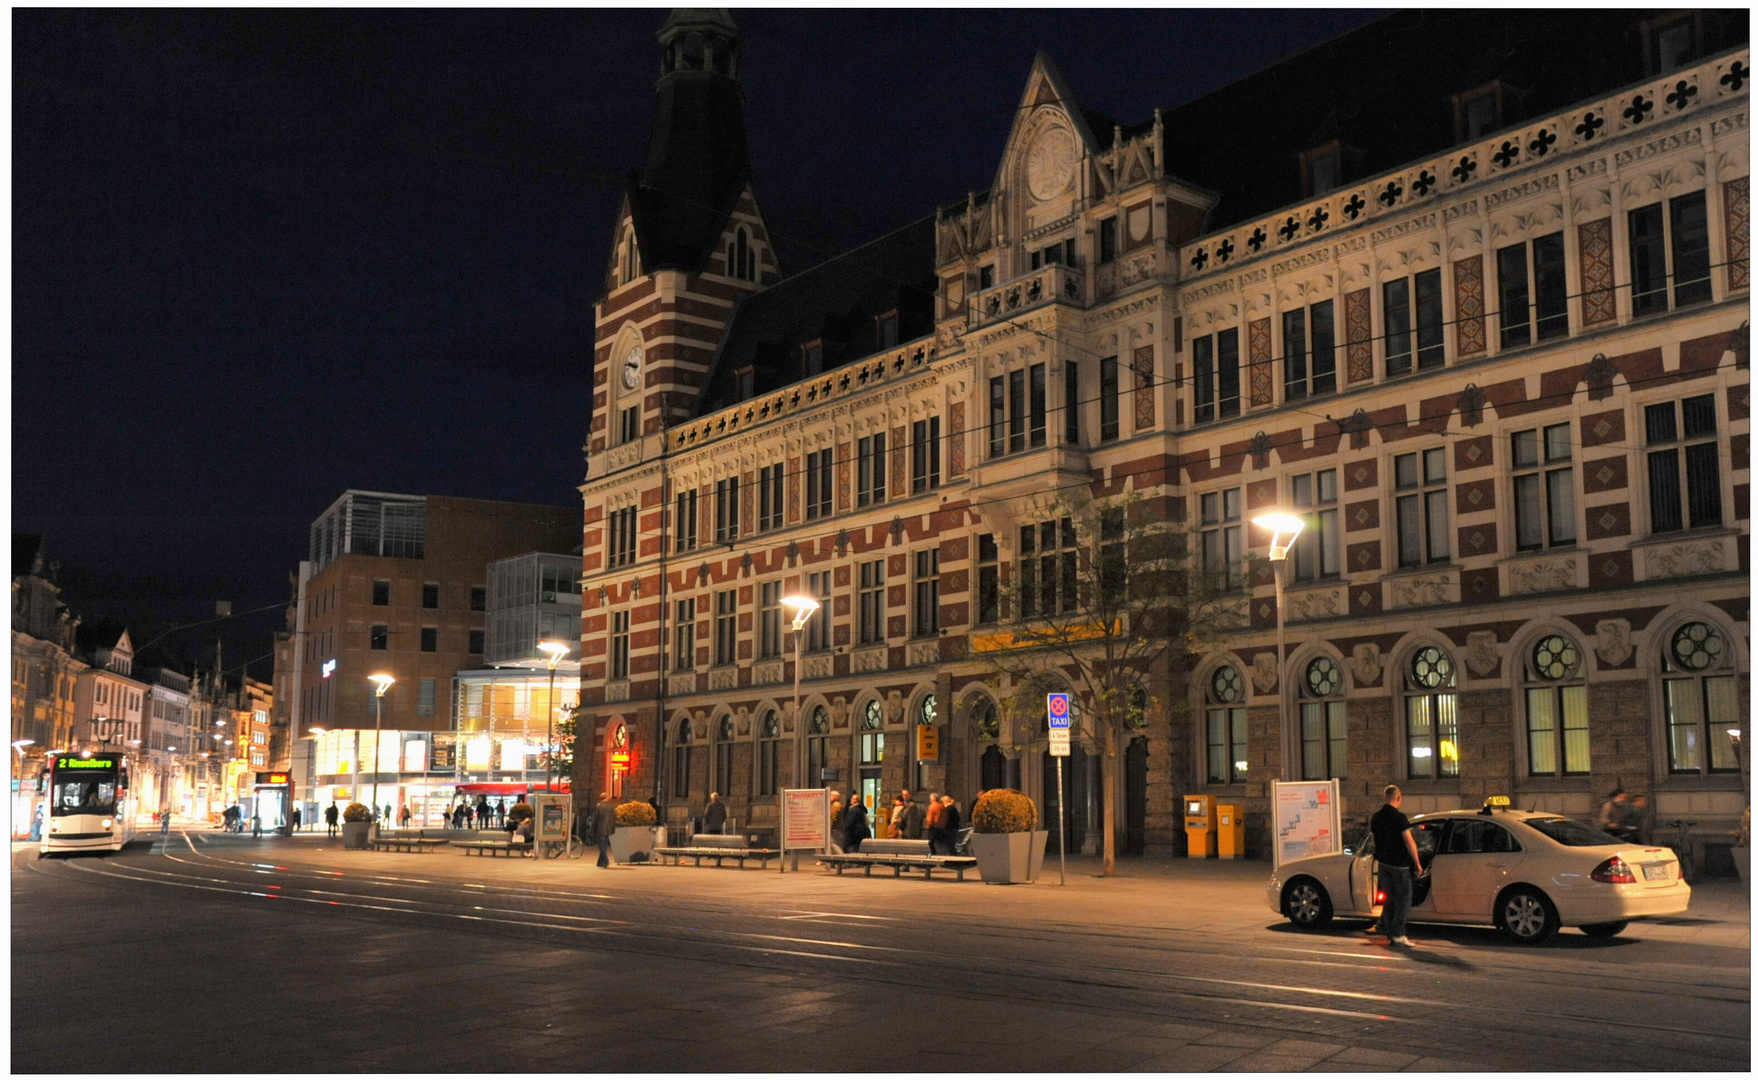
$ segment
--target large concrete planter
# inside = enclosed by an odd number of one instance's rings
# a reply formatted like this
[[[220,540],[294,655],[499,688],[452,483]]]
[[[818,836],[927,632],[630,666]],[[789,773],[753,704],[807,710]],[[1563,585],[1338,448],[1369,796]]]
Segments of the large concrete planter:
[[[1031,832],[972,834],[969,842],[970,850],[976,858],[983,881],[990,884],[1030,883],[1036,879],[1041,870],[1048,833],[1046,829]]]
[[[1750,884],[1750,860],[1751,848],[1747,846],[1735,846],[1730,849],[1739,879],[1744,884]]]
[[[656,826],[618,826],[610,837],[611,854],[617,863],[626,864],[632,861],[632,856],[637,853],[650,857],[655,844]]]
[[[342,837],[345,849],[356,850],[363,850],[367,848],[370,831],[372,827],[372,822],[342,822],[341,827]]]

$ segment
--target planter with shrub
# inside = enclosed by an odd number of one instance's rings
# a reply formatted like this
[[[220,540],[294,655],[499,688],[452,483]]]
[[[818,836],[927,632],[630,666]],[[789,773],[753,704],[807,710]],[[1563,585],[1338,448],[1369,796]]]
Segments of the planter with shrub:
[[[341,830],[345,849],[363,850],[367,848],[373,823],[371,809],[363,804],[353,801],[343,810]]]
[[[973,833],[970,839],[970,850],[977,860],[984,883],[997,884],[1029,883],[1035,881],[1041,869],[1049,831],[1040,828],[1037,808],[1031,798],[1014,789],[990,789],[979,796],[971,815]]]
[[[652,806],[644,802],[630,801],[616,806],[617,827],[609,837],[612,856],[619,863],[625,864],[635,861],[634,856],[639,854],[642,861],[648,860],[655,845],[657,827],[657,816]]]

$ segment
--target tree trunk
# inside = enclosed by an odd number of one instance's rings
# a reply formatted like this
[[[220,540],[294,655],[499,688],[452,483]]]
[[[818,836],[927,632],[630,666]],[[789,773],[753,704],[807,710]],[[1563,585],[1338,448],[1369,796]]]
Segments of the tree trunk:
[[[1106,722],[1104,751],[1106,764],[1103,780],[1103,876],[1114,876],[1115,862],[1115,784],[1117,758],[1115,729],[1112,724]]]

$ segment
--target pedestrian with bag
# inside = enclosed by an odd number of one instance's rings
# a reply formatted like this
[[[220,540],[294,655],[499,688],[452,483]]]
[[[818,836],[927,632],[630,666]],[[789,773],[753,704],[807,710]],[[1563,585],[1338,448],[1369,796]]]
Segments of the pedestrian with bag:
[[[1379,925],[1393,947],[1408,947],[1412,944],[1404,932],[1412,903],[1415,877],[1424,873],[1410,821],[1400,810],[1403,799],[1401,788],[1389,784],[1384,790],[1385,803],[1370,821],[1378,867],[1378,888],[1386,894]]]
[[[594,836],[599,852],[596,864],[598,868],[608,868],[610,864],[609,852],[611,835],[617,827],[616,814],[616,805],[608,793],[602,793],[598,805],[594,808],[592,816]]]

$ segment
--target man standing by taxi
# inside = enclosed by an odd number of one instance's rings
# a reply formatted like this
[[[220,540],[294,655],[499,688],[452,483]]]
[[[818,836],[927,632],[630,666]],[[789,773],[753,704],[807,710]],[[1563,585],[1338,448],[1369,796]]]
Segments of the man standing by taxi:
[[[1402,792],[1397,785],[1388,785],[1384,791],[1386,803],[1372,817],[1371,826],[1378,869],[1378,887],[1385,895],[1379,926],[1393,946],[1407,947],[1411,944],[1405,933],[1405,927],[1412,903],[1414,878],[1422,873],[1420,858],[1408,818],[1401,812]]]

